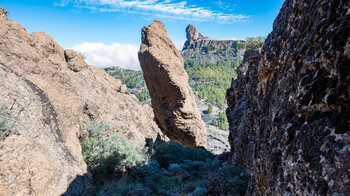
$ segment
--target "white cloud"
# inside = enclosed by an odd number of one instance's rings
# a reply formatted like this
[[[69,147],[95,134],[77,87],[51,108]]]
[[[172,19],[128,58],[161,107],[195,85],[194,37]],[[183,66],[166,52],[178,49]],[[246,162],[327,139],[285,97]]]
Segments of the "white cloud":
[[[220,23],[226,23],[228,24],[238,22],[243,22],[248,21],[249,17],[241,14],[237,15],[233,14],[225,14],[221,12],[217,11],[213,11],[207,8],[201,7],[194,5],[188,5],[187,1],[174,2],[174,0],[62,0],[54,4],[57,6],[66,6],[70,3],[77,7],[82,8],[97,10],[104,12],[122,12],[135,13],[149,15],[151,14],[159,17],[175,19],[183,20],[200,21],[210,21],[214,20]]]
[[[85,61],[89,64],[102,68],[102,67],[117,66],[128,69],[139,70],[140,68],[137,53],[139,49],[138,45],[129,44],[113,43],[111,45],[107,45],[100,43],[83,42],[71,48],[81,53],[86,57]]]
[[[185,40],[179,40],[181,41],[177,41],[173,42],[177,49],[181,51],[183,49],[184,43],[187,41]]]

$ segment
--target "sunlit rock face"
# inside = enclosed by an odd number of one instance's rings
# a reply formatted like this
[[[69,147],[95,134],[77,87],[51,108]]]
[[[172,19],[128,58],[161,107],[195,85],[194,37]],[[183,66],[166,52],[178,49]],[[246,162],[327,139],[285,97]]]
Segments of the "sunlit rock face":
[[[0,102],[1,118],[4,114],[10,121],[16,125],[16,133],[10,134],[0,142],[0,195],[60,195],[66,193],[66,195],[92,195],[94,188],[93,180],[84,162],[81,148],[78,138],[82,129],[95,121],[103,121],[111,126],[111,134],[122,134],[136,144],[142,145],[146,138],[156,139],[157,135],[163,135],[154,120],[154,115],[151,107],[141,105],[135,96],[127,93],[123,87],[122,82],[108,75],[105,71],[86,64],[80,55],[72,50],[65,50],[55,42],[52,37],[42,32],[37,32],[30,34],[19,24],[7,18],[8,12],[0,7]],[[3,110],[3,105],[8,106]]]
[[[248,195],[256,194],[289,195],[350,195],[349,173],[350,163],[350,138],[349,134],[350,108],[350,5],[349,1],[334,0],[328,1],[286,0],[262,49],[248,52],[238,72],[238,78],[232,82],[232,86],[227,92],[228,107],[227,111],[230,127],[229,141],[231,146],[230,162],[244,168],[250,177],[248,191]]]
[[[205,125],[201,118],[199,110],[197,106],[191,89],[188,83],[188,76],[184,68],[183,58],[172,42],[168,37],[164,24],[159,21],[155,21],[151,25],[147,26],[142,29],[142,44],[138,55],[145,80],[151,97],[152,105],[157,123],[164,132],[170,139],[178,142],[184,145],[195,146],[206,146],[206,136],[207,134]]]

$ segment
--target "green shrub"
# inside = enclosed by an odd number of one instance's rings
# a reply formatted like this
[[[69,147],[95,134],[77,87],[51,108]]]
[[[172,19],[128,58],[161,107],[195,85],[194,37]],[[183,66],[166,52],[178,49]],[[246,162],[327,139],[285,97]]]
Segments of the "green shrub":
[[[207,158],[212,158],[215,156],[201,147],[184,147],[179,144],[175,142],[160,142],[154,146],[154,153],[151,158],[157,160],[161,167],[165,167],[165,168],[169,167],[169,165],[173,163],[177,163],[180,164],[185,162],[185,160],[196,161],[201,161],[205,162]]]
[[[1,117],[0,118],[0,140],[2,140],[9,135],[12,131],[12,127],[11,123],[7,118]]]
[[[16,132],[15,131],[15,123],[7,116],[9,116],[8,111],[8,106],[7,104],[3,104],[1,105],[0,106],[0,141],[4,139],[12,133]]]
[[[82,148],[84,161],[86,162],[88,166],[92,168],[94,172],[105,171],[110,172],[116,170],[125,170],[131,167],[142,163],[146,161],[146,157],[142,151],[134,146],[128,139],[123,136],[119,135],[114,135],[110,136],[107,134],[111,132],[111,127],[102,122],[93,122],[84,130],[82,130],[82,136],[80,137],[80,141]],[[107,168],[104,170],[103,168]]]
[[[211,105],[209,105],[207,110],[210,115],[213,111],[213,106]]]
[[[209,44],[208,46],[204,48],[204,49],[206,53],[207,54],[208,54],[215,49],[212,45]]]
[[[144,188],[152,191],[154,195],[167,195],[173,193],[174,190],[178,190],[179,195],[205,195],[209,192],[210,184],[210,178],[217,176],[222,176],[228,180],[227,188],[236,194],[244,195],[247,185],[246,179],[239,168],[230,165],[226,162],[222,162],[219,158],[208,152],[204,148],[184,147],[175,142],[169,142],[157,141],[154,143],[150,141],[148,146],[153,150],[149,151],[152,155],[150,159],[147,163],[130,168],[125,172],[110,176],[102,183],[97,182],[98,195],[126,195],[131,191]],[[99,188],[99,184],[103,185]]]
[[[221,161],[218,160],[218,158],[212,159],[207,158],[206,160],[205,167],[207,170],[214,170],[220,167],[221,165]]]
[[[202,188],[198,187],[193,191],[194,192],[188,195],[191,196],[201,196],[206,195],[207,191],[205,188]]]
[[[247,50],[254,50],[262,47],[265,41],[265,37],[259,36],[257,37],[250,37],[246,38],[246,44]]]

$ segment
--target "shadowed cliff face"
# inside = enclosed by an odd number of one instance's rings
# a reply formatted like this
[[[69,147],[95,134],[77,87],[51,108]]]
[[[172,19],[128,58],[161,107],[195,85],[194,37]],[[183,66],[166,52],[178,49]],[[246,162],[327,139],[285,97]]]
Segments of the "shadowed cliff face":
[[[144,77],[151,97],[152,105],[157,123],[168,137],[173,140],[185,145],[196,146],[206,146],[206,127],[202,120],[191,90],[188,84],[188,76],[184,68],[183,60],[181,55],[167,35],[164,24],[159,21],[155,21],[150,25],[142,29],[142,42],[140,50],[138,54]]]
[[[252,51],[247,55],[238,72],[238,78],[232,82],[232,86],[227,92],[228,109],[227,114],[230,125],[230,134],[229,139],[231,147],[230,161],[234,164],[245,168],[250,178],[248,190],[248,194],[281,194],[303,195],[307,194],[328,195],[336,193],[344,195],[350,194],[349,174],[350,162],[350,138],[349,134],[350,108],[350,5],[349,1],[334,0],[330,1],[287,0],[284,4],[274,23],[273,30],[268,37],[262,50]]]

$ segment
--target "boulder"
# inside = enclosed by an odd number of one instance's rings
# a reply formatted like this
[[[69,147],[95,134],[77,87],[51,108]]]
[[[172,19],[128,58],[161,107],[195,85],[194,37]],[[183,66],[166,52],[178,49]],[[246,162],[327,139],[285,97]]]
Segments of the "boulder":
[[[188,76],[184,68],[182,56],[170,39],[168,38],[166,30],[163,23],[159,21],[154,21],[151,25],[147,26],[142,29],[142,43],[138,55],[140,63],[151,99],[153,110],[155,114],[156,121],[164,133],[171,139],[185,145],[196,146],[206,146],[206,127],[202,120],[190,87],[188,83]]]
[[[67,62],[69,67],[75,72],[78,72],[85,68],[87,68],[87,65],[81,55],[76,52],[75,51],[71,49],[68,49],[64,51],[66,62]]]
[[[249,177],[247,195],[350,195],[350,189],[349,179],[350,157],[350,46],[349,13],[350,1],[330,1],[286,0],[273,26],[273,31],[268,35],[263,49],[247,53],[239,71],[237,79],[233,80],[231,87],[227,92],[228,109],[227,114],[230,127],[229,141],[231,146],[230,162],[245,169]]]

